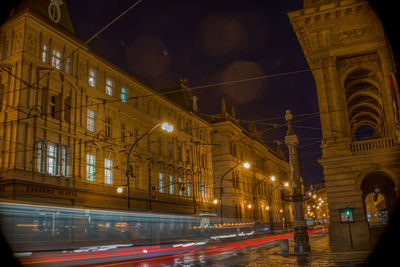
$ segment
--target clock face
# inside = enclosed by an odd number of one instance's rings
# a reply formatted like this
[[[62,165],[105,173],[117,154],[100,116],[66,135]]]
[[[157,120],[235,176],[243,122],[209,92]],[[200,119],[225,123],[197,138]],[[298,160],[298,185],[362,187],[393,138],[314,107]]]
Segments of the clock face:
[[[59,22],[61,18],[61,14],[60,7],[63,3],[62,0],[51,0],[49,5],[48,8],[48,13],[50,18],[53,22],[57,23]]]

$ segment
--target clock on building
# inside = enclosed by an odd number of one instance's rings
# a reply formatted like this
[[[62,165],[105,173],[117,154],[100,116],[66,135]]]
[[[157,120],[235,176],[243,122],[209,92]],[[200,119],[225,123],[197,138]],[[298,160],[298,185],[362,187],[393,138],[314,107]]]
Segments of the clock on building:
[[[63,3],[62,0],[51,0],[49,5],[48,8],[48,13],[50,18],[53,22],[57,23],[59,22],[61,18],[61,14],[60,7]]]

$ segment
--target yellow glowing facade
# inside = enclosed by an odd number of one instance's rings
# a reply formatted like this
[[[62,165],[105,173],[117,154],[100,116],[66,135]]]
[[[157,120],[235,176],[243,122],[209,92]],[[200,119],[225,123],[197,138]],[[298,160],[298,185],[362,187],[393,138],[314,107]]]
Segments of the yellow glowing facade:
[[[95,54],[83,43],[75,37],[65,4],[58,7],[61,12],[48,14],[48,6],[52,1],[38,1],[29,6],[30,1],[23,1],[16,11],[0,28],[0,172],[1,179],[0,190],[3,199],[60,205],[126,209],[128,205],[128,182],[131,209],[188,213],[194,213],[213,210],[213,192],[211,147],[200,145],[211,141],[211,126],[194,112],[193,107],[181,105],[155,92],[122,70]],[[127,157],[130,146],[149,129],[163,121],[167,121],[174,125],[174,131],[170,133],[157,129],[140,140],[132,152],[129,163],[131,171],[127,177]],[[182,84],[182,93],[190,103],[190,90]]]

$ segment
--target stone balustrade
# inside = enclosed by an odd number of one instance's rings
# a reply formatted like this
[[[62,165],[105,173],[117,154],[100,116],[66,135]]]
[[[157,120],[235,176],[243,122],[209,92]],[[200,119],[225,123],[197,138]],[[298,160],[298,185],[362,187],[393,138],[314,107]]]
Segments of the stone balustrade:
[[[392,138],[383,138],[367,140],[362,141],[358,141],[350,143],[350,148],[351,152],[363,152],[376,151],[380,151],[391,150],[397,147],[398,147],[398,143],[395,139],[391,137]]]

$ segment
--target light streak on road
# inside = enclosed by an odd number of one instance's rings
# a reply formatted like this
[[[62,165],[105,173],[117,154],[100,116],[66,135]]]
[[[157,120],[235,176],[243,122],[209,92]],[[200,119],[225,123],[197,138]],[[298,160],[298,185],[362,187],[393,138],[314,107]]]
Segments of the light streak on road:
[[[215,255],[220,255],[224,253],[232,253],[245,248],[266,245],[270,243],[285,239],[293,238],[293,233],[282,234],[222,243],[208,244],[205,242],[198,242],[181,244],[134,247],[127,247],[110,249],[106,250],[102,249],[98,249],[95,251],[69,252],[36,253],[16,255],[22,264],[28,266],[40,265],[41,266],[54,266],[55,263],[59,266],[83,265],[110,266],[117,264],[132,264],[162,260],[170,261],[177,257],[181,257],[186,263],[186,259],[192,259],[197,255],[207,255],[207,257],[211,257]],[[326,232],[326,228],[309,231],[309,234],[314,234]]]

